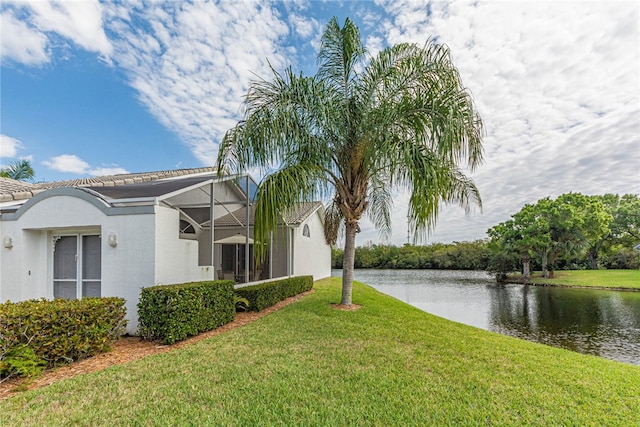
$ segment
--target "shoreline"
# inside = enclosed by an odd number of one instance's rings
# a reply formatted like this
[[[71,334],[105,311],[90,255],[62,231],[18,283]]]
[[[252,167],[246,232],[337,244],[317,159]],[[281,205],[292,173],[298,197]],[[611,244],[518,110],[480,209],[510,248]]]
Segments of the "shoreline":
[[[617,287],[597,286],[579,285],[575,285],[563,283],[544,283],[534,282],[530,281],[526,282],[521,279],[508,279],[501,283],[510,284],[529,285],[533,286],[548,287],[557,287],[568,288],[585,289],[604,290],[617,291],[636,292],[640,292],[640,288]]]

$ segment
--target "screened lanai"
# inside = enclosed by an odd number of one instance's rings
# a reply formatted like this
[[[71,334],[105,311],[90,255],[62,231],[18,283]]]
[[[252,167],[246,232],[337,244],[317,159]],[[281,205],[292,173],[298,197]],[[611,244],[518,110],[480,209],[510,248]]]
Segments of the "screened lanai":
[[[237,221],[230,228],[228,217],[235,218],[239,211],[251,209],[258,184],[248,175],[219,176],[212,173],[206,173],[194,176],[179,177],[147,182],[108,186],[91,186],[86,189],[97,194],[112,206],[125,207],[142,206],[152,204],[171,208],[178,212],[178,222],[174,227],[169,224],[161,226],[168,233],[178,232],[180,239],[198,241],[198,266],[211,266],[213,278],[217,278],[215,273],[224,271],[233,272],[233,279],[237,282],[247,282],[259,279],[260,277],[269,278],[269,269],[264,267],[256,268],[253,253],[253,225]],[[244,242],[225,243],[222,239],[240,235]],[[217,219],[227,218],[224,228],[218,228]],[[213,217],[214,228],[210,226]]]

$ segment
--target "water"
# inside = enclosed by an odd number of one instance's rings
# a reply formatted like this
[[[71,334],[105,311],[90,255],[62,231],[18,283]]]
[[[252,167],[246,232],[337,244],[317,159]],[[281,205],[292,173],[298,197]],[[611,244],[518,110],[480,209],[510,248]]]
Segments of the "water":
[[[626,292],[514,285],[497,285],[493,278],[484,272],[439,270],[355,270],[354,276],[356,280],[366,283],[382,292],[435,315],[483,329],[584,353],[632,364],[640,365],[640,292]],[[341,275],[341,270],[333,270],[332,275]]]

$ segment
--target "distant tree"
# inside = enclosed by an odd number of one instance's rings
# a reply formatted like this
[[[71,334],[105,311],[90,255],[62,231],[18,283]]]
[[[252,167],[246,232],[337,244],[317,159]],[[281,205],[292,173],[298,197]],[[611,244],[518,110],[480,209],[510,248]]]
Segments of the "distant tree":
[[[2,177],[20,181],[33,181],[34,175],[35,177],[34,171],[29,160],[24,159],[22,160],[17,160],[8,166],[4,168],[0,169],[0,177]]]
[[[497,282],[501,283],[506,281],[509,273],[517,270],[517,264],[518,258],[512,254],[510,254],[503,252],[497,251],[492,253],[489,259],[486,267],[486,271],[495,276]]]
[[[351,305],[356,233],[360,231],[360,219],[366,214],[383,234],[389,232],[391,225],[392,190],[410,187],[409,221],[418,236],[423,236],[433,226],[442,203],[456,203],[465,208],[480,203],[479,193],[472,180],[463,173],[462,165],[472,170],[481,163],[483,127],[470,94],[463,84],[447,47],[429,40],[423,47],[413,44],[400,44],[384,49],[372,58],[368,57],[357,26],[348,18],[341,28],[334,17],[323,32],[318,58],[318,73],[312,77],[294,74],[290,68],[283,75],[274,71],[273,81],[261,80],[252,83],[245,97],[245,116],[221,141],[217,167],[239,172],[256,167],[267,174],[257,191],[255,237],[258,242],[267,242],[270,232],[278,226],[279,213],[299,202],[333,197],[325,218],[325,237],[329,243],[335,244],[340,226],[344,226],[345,238],[341,305]]]
[[[527,281],[531,279],[531,272],[530,265],[532,256],[543,253],[549,245],[550,240],[547,223],[540,211],[540,206],[528,204],[523,207],[517,214],[512,215],[512,219],[499,224],[488,230],[488,234],[490,238],[490,247],[495,251],[502,254],[504,259],[508,259],[513,254],[517,254],[520,258],[522,265],[522,275],[524,280]]]
[[[622,196],[615,194],[606,194],[600,197],[608,213],[613,217],[609,227],[610,232],[598,242],[594,249],[598,251],[598,255],[602,254],[604,258],[603,265],[609,268],[636,268],[638,261],[637,253],[632,249],[636,244],[640,243],[640,197],[635,194],[626,194]]]
[[[630,246],[640,243],[640,196],[636,194],[626,194],[621,197],[615,196],[617,200],[611,213],[613,218],[611,225],[611,237],[619,240]]]
[[[341,269],[342,269],[343,265],[343,251],[340,249],[336,248],[332,248],[331,252],[332,258],[332,268]]]
[[[560,196],[544,211],[549,222],[551,243],[552,250],[550,263],[553,267],[559,255],[563,253],[568,254],[585,251],[593,258],[590,264],[593,269],[597,269],[597,246],[599,241],[609,233],[609,225],[613,218],[606,210],[601,200],[595,196],[586,196],[579,193],[568,193]]]

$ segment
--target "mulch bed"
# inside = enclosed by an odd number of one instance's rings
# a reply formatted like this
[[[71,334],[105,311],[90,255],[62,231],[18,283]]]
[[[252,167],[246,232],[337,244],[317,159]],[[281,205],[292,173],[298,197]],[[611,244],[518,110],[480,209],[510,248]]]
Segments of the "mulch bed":
[[[144,341],[137,337],[123,337],[114,343],[112,351],[104,353],[64,366],[48,370],[38,377],[32,380],[25,380],[18,378],[12,378],[0,384],[0,400],[8,398],[14,393],[19,391],[37,389],[74,376],[105,369],[111,366],[122,364],[149,356],[174,350],[214,336],[244,325],[265,316],[314,292],[314,289],[301,294],[291,297],[259,312],[240,312],[236,314],[235,320],[218,328],[187,339],[171,345],[162,345],[148,341]]]

